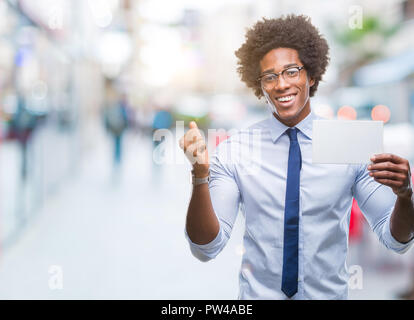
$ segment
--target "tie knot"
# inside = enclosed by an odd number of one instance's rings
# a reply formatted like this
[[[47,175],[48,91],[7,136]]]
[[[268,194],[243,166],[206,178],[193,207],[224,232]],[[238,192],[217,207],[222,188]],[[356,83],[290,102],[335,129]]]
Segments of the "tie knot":
[[[297,128],[290,128],[286,130],[287,133],[290,139],[290,141],[297,141]]]

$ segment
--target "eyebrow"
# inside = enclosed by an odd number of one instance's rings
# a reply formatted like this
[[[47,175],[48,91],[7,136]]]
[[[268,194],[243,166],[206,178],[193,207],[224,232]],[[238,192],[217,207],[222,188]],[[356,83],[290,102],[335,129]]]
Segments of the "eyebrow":
[[[294,66],[298,66],[298,64],[294,63],[290,63],[292,64],[288,64],[283,66],[284,70],[287,68]],[[271,73],[275,71],[274,68],[270,68],[272,69],[268,69],[262,72],[261,74]]]

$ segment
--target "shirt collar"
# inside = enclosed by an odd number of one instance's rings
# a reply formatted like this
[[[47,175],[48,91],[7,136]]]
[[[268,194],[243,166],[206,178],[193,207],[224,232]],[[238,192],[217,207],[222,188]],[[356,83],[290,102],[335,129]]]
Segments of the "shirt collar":
[[[269,127],[272,140],[274,143],[289,127],[282,123],[272,114],[271,115],[269,119]],[[316,118],[315,114],[311,111],[309,115],[308,115],[299,123],[295,126],[301,132],[309,139],[311,140],[312,138],[312,128],[313,122]]]

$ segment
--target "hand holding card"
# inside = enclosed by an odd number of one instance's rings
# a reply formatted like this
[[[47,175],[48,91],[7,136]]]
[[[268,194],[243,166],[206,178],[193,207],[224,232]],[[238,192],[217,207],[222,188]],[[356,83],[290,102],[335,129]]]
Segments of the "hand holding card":
[[[313,120],[313,155],[312,159],[313,163],[330,164],[368,164],[372,155],[383,153],[383,121],[347,120]]]

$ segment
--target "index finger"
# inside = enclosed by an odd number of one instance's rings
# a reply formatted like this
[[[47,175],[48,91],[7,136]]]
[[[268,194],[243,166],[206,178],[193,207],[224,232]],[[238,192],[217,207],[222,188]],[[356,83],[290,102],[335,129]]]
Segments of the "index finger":
[[[377,154],[371,157],[370,160],[374,163],[384,162],[389,161],[397,164],[402,163],[405,161],[404,159],[396,155],[388,153],[383,153],[381,154]]]
[[[191,129],[196,128],[198,128],[197,123],[195,121],[191,121],[189,124],[189,128]]]
[[[196,136],[196,138],[201,137],[202,137],[202,135],[200,131],[196,126],[195,128],[191,128],[186,132],[185,137],[186,135],[186,140],[193,140]]]
[[[191,121],[189,124],[189,130],[185,133],[184,138],[185,142],[193,143],[198,140],[201,139],[205,138],[204,137],[202,133],[198,127],[195,121]]]

